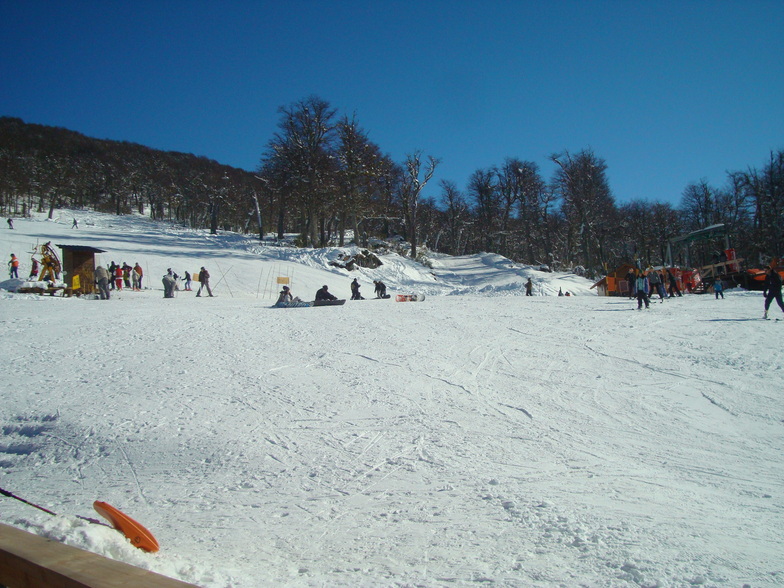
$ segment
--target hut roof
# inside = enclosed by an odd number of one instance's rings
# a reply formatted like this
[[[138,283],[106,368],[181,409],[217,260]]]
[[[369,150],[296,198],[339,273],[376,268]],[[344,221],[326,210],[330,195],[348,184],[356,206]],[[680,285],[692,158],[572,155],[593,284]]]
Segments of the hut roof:
[[[102,253],[106,251],[104,250],[89,246],[80,245],[60,244],[56,244],[56,246],[64,250],[83,252]]]

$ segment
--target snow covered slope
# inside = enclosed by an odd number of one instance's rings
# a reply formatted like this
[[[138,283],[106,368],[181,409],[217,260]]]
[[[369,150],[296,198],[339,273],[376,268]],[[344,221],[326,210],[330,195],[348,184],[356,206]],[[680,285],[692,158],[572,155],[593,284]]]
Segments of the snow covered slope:
[[[262,250],[245,238],[154,226],[142,218],[81,214],[78,233],[65,212],[61,223],[16,220],[16,230],[0,231],[0,252],[25,259],[34,242],[89,244],[106,250],[102,261],[141,262],[152,290],[118,293],[109,302],[4,294],[0,299],[1,348],[0,486],[60,514],[56,518],[3,497],[2,522],[206,587],[305,586],[653,586],[779,586],[783,584],[784,444],[781,350],[784,321],[762,321],[761,294],[731,291],[721,301],[709,296],[686,296],[637,311],[630,300],[589,295],[587,280],[532,271],[493,255],[435,259],[433,272],[396,257],[377,270],[354,274],[325,265],[337,253],[273,248]],[[393,291],[417,290],[429,294],[422,305],[370,299],[333,308],[270,309],[278,275],[291,276],[294,292],[309,300],[322,283],[345,298],[355,274],[370,298],[373,279],[383,279]],[[81,521],[95,499],[110,502],[152,529],[162,546],[156,555],[135,550],[113,530]],[[211,270],[218,297],[197,299],[188,291],[163,300],[160,277],[166,269],[197,271],[202,264]],[[521,287],[531,272],[540,292],[575,291],[577,297],[523,296]]]

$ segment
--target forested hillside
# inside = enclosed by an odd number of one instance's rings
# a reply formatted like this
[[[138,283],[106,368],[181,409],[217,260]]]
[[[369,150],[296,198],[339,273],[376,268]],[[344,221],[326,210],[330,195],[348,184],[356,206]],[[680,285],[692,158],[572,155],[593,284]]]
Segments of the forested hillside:
[[[667,238],[718,223],[726,223],[739,256],[758,264],[784,255],[784,149],[773,153],[759,168],[738,161],[744,171],[728,172],[725,186],[715,187],[703,181],[685,186],[679,207],[664,202],[632,201],[619,205],[608,181],[608,163],[589,149],[551,154],[556,171],[545,179],[536,163],[510,156],[496,166],[475,171],[463,189],[447,178],[429,186],[427,199],[423,189],[437,175],[438,157],[413,150],[402,163],[393,161],[368,136],[355,118],[340,114],[325,101],[313,95],[279,110],[278,131],[269,139],[260,138],[260,165],[254,173],[191,154],[159,151],[138,144],[90,138],[71,130],[26,123],[16,118],[0,117],[0,215],[17,216],[63,207],[88,208],[120,215],[136,212],[197,227],[256,233],[299,233],[301,245],[343,245],[350,236],[365,245],[370,238],[400,235],[410,244],[410,256],[417,257],[419,247],[455,255],[485,251],[499,253],[518,262],[584,270],[589,277],[621,263],[634,260],[653,265],[664,263]],[[707,260],[720,243],[707,242],[692,249],[692,261]]]

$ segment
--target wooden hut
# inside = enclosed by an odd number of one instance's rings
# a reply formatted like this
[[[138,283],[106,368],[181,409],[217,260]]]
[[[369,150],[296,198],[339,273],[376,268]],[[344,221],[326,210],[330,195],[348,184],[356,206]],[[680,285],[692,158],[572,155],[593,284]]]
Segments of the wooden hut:
[[[628,296],[630,286],[626,279],[627,273],[631,270],[637,270],[636,266],[629,264],[622,264],[617,268],[606,276],[591,286],[591,289],[596,288],[599,296]]]
[[[73,293],[84,294],[92,294],[95,290],[94,283],[95,261],[94,254],[106,252],[105,251],[94,247],[77,245],[66,245],[58,244],[57,246],[63,251],[62,268],[64,275],[70,288],[73,288]],[[74,286],[74,277],[78,277],[78,286]]]

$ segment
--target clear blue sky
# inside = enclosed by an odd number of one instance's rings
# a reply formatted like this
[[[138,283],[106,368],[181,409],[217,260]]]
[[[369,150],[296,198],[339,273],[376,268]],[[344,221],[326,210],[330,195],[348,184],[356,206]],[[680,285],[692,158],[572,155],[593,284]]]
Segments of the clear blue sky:
[[[634,199],[679,203],[685,184],[702,179],[720,187],[729,171],[763,166],[771,150],[784,149],[784,1],[491,1],[294,0],[262,1],[78,1],[0,0],[0,115],[20,117],[27,122],[59,126],[99,138],[130,141],[161,149],[189,152],[253,171],[279,121],[278,109],[315,93],[345,114],[355,114],[371,139],[398,162],[415,149],[443,159],[427,195],[438,196],[437,180],[453,180],[463,191],[472,172],[514,157],[537,162],[548,180],[552,171],[548,154],[589,148],[606,161],[611,188],[619,204]]]

